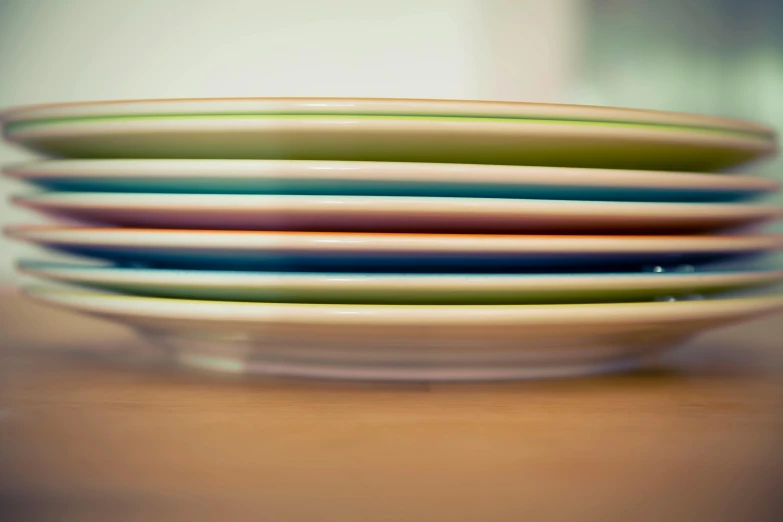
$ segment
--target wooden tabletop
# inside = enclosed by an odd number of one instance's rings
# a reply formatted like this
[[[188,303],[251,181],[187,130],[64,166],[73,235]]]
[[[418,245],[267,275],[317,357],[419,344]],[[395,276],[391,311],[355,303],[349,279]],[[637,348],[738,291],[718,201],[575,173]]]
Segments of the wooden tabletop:
[[[558,520],[603,521],[747,521],[783,519],[783,466],[783,314],[716,331],[673,353],[656,368],[626,375],[520,383],[400,385],[215,376],[174,369],[122,327],[27,302],[6,291],[0,301],[0,510],[0,520],[220,520],[374,522],[460,521],[507,522]]]

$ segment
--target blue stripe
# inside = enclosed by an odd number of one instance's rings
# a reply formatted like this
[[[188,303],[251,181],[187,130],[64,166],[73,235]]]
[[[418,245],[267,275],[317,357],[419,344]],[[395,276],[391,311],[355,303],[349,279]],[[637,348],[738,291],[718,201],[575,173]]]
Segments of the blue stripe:
[[[536,199],[658,202],[727,202],[745,200],[764,193],[764,191],[746,190],[711,190],[660,188],[585,187],[545,185],[529,186],[519,185],[515,186],[474,183],[469,184],[409,182],[341,181],[232,179],[219,180],[191,179],[140,179],[120,178],[99,180],[86,178],[48,179],[29,180],[46,189],[64,191],[142,193],[261,194],[401,196],[442,197],[511,198]]]
[[[290,272],[349,272],[466,273],[496,272],[513,273],[608,272],[639,272],[652,265],[659,265],[673,268],[681,264],[703,265],[710,263],[756,257],[760,253],[728,254],[583,254],[452,254],[414,253],[410,254],[334,253],[215,251],[122,248],[116,247],[67,246],[54,248],[67,253],[105,260],[119,265],[158,268],[179,268],[205,270],[256,270]]]

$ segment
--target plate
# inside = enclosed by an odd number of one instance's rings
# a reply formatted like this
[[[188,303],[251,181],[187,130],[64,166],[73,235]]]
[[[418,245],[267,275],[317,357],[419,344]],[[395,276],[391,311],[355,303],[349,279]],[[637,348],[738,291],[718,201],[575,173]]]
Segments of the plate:
[[[384,196],[255,195],[217,194],[161,194],[52,192],[13,198],[16,204],[51,215],[87,223],[125,227],[202,229],[390,232],[504,233],[513,234],[546,233],[588,233],[621,234],[644,233],[677,234],[714,232],[767,223],[783,216],[783,209],[776,206],[735,204],[610,202],[474,198],[455,198]]]
[[[596,106],[510,102],[430,99],[308,98],[236,98],[124,100],[49,104],[21,107],[0,113],[0,121],[7,123],[44,120],[101,117],[211,115],[242,115],[255,114],[278,115],[367,115],[510,118],[627,123],[705,128],[774,137],[774,130],[769,127],[741,120],[695,114]]]
[[[517,166],[448,164],[274,160],[125,160],[66,160],[40,161],[7,167],[4,174],[51,190],[85,192],[287,194],[296,195],[357,195],[370,196],[485,197],[574,200],[702,202],[736,201],[777,191],[780,184],[763,178],[744,175],[718,175],[697,173]]]
[[[422,162],[612,168],[655,170],[713,171],[739,165],[777,151],[774,137],[744,132],[675,126],[556,120],[498,118],[417,116],[214,114],[210,115],[182,115],[91,117],[6,121],[3,129],[7,139],[42,154],[69,158],[147,158],[332,160]]]
[[[256,303],[149,298],[73,290],[30,287],[25,294],[44,303],[108,319],[130,326],[183,364],[217,371],[277,375],[378,380],[475,380],[559,377],[625,370],[654,361],[658,354],[709,328],[754,318],[783,308],[783,296],[652,303],[546,305],[376,305]]]
[[[680,264],[698,264],[743,259],[783,248],[783,235],[705,236],[516,236],[512,235],[363,233],[212,231],[148,229],[91,228],[71,226],[27,226],[5,229],[9,236],[38,244],[57,251],[121,263],[153,267],[248,270],[373,272],[514,272],[572,270],[607,272],[619,269],[637,271],[647,266],[675,267]]]
[[[180,270],[135,268],[40,261],[21,261],[18,266],[20,272],[33,276],[88,287],[131,294],[158,297],[237,301],[319,303],[478,304],[583,303],[687,299],[763,286],[783,281],[783,270],[696,271],[690,264],[668,272],[560,274],[442,274],[302,273]]]

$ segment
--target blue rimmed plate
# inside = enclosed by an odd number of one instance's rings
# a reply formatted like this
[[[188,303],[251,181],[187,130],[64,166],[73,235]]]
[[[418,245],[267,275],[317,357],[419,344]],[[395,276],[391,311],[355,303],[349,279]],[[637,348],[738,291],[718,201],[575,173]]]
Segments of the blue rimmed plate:
[[[153,267],[247,270],[373,272],[525,272],[638,270],[649,265],[675,266],[684,263],[695,265],[751,257],[783,248],[783,235],[707,236],[534,236],[455,234],[430,234],[306,232],[271,232],[93,228],[70,226],[29,226],[6,229],[10,236],[63,252],[125,264],[140,264]]]

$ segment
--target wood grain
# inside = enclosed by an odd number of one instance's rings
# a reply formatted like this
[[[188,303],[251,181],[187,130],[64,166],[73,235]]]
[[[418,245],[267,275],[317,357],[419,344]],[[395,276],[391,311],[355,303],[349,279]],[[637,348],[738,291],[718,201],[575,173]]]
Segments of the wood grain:
[[[0,378],[0,498],[5,520],[126,520],[413,521],[632,520],[668,521],[779,520],[783,423],[783,315],[717,331],[701,337],[652,369],[627,375],[581,379],[494,384],[398,385],[276,379],[229,378],[181,371],[166,365],[156,351],[143,345],[122,328],[37,305],[6,294],[0,301]]]

